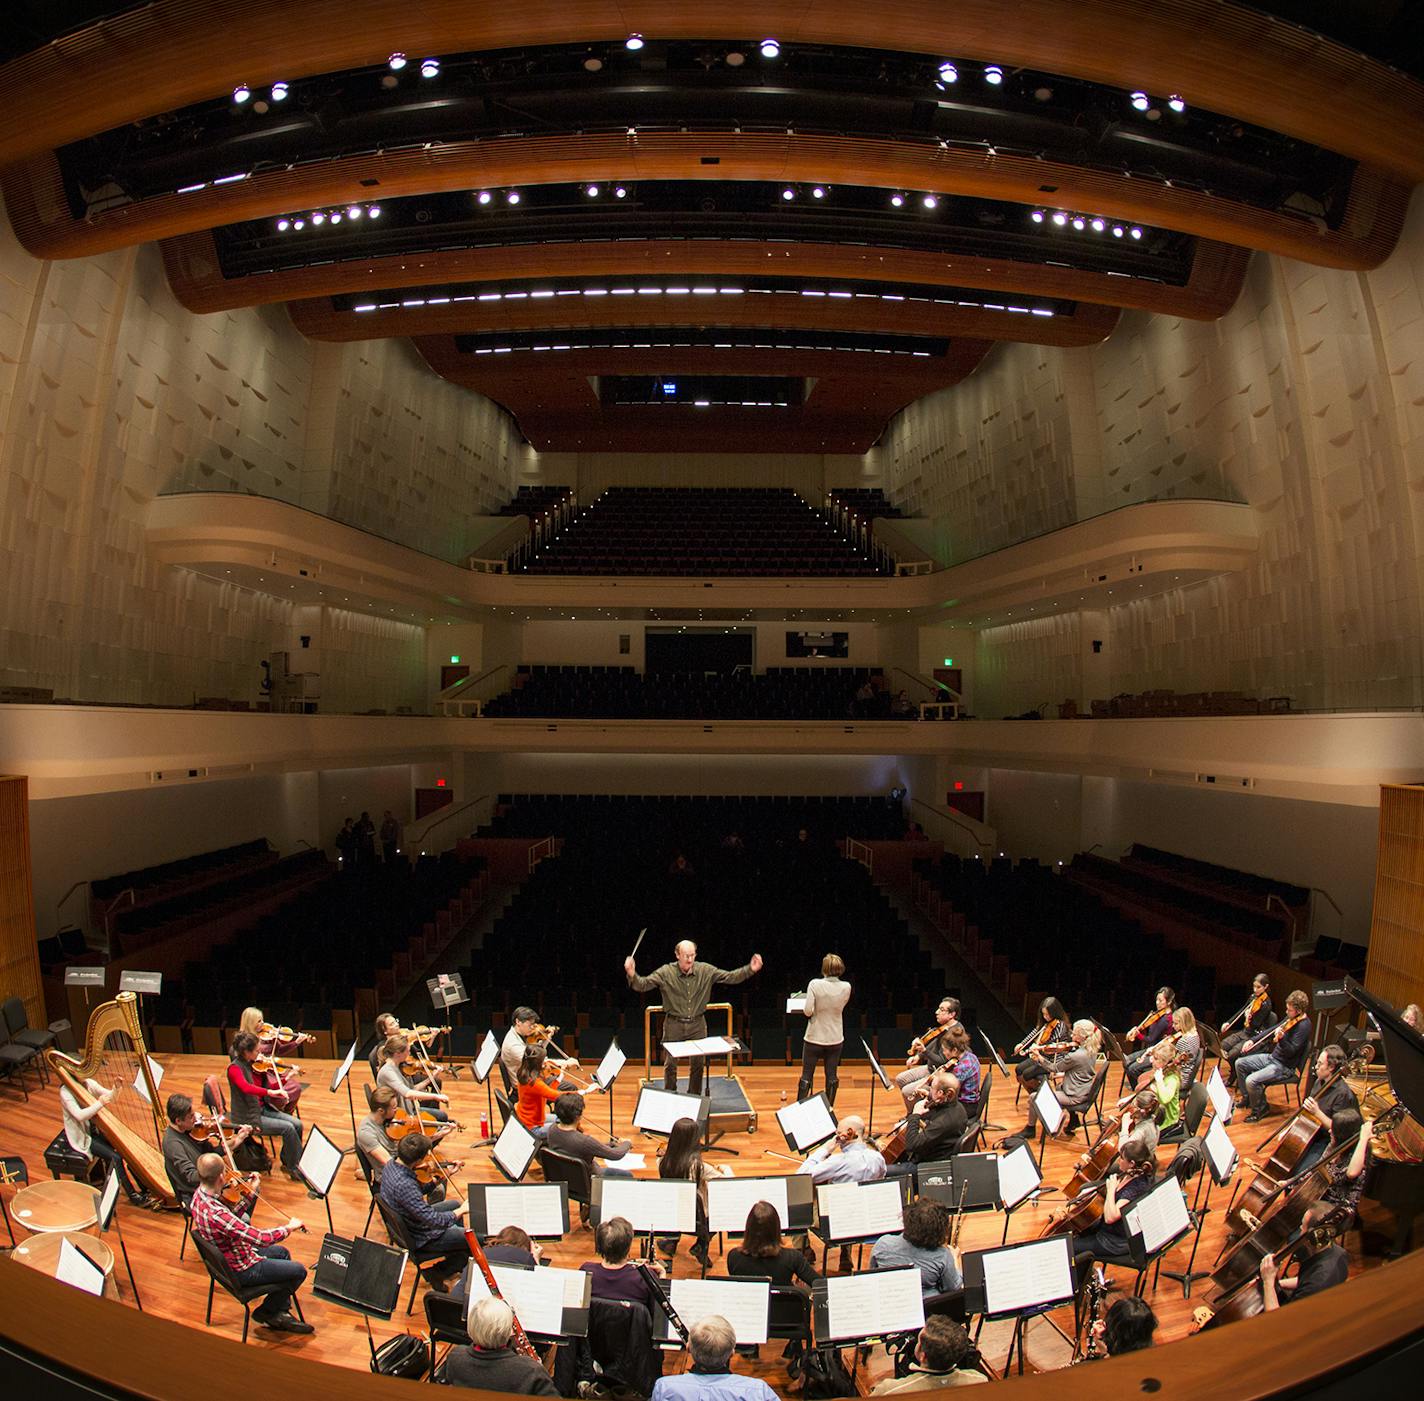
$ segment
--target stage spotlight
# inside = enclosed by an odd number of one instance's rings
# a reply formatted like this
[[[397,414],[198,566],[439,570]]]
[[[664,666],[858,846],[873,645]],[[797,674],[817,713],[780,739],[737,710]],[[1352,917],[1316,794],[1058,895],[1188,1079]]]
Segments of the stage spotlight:
[[[1186,109],[1186,102],[1179,94],[1171,94],[1168,99],[1167,104],[1170,110],[1177,113],[1183,113]]]
[[[438,59],[434,58],[427,58],[422,60],[420,72],[422,77],[426,79],[433,79],[440,73],[440,64]]]
[[[341,212],[334,212],[329,216],[331,224],[335,225],[342,222],[343,216]]]
[[[958,72],[957,67],[952,61],[945,61],[940,64],[938,71],[940,81],[946,85],[956,83],[958,79]]]
[[[278,81],[273,84],[270,91],[270,96],[273,101],[277,102],[284,101],[288,95],[289,87],[285,81]]]
[[[320,210],[311,214],[311,221],[314,226],[320,226],[326,222],[326,214]]]
[[[922,197],[921,204],[927,210],[933,210],[937,208],[938,204],[937,197],[933,194],[927,194]]]
[[[775,38],[765,38],[760,45],[760,52],[763,58],[770,60],[778,57],[780,53],[780,44]]]
[[[898,209],[902,207],[905,203],[905,196],[899,193],[894,193],[890,198],[890,202],[891,206]]]
[[[1052,221],[1054,225],[1061,227],[1065,226],[1067,222],[1067,215],[1060,210],[1052,215]]]
[[[285,218],[277,220],[276,227],[279,232],[286,232],[290,227],[290,221]]]
[[[781,198],[785,201],[791,201],[795,199],[796,193],[794,189],[788,186],[782,189]]]
[[[392,72],[400,72],[407,64],[407,59],[404,53],[400,52],[396,52],[391,54],[388,60],[388,66]]]
[[[293,222],[292,229],[299,231],[305,229],[305,220],[298,218]]]
[[[1147,94],[1143,91],[1137,90],[1132,93],[1130,98],[1132,107],[1139,112],[1145,112],[1150,107],[1150,100]]]
[[[1112,236],[1119,238],[1123,237],[1125,231],[1123,226],[1119,224],[1112,226]]]
[[[490,191],[486,190],[481,190],[476,197],[477,203],[483,206],[488,206],[492,201],[492,195]]]
[[[1130,230],[1130,236],[1135,240],[1141,240],[1143,236],[1143,231],[1140,227],[1134,226]]]
[[[993,86],[997,86],[1002,84],[1004,76],[1002,68],[997,65],[988,65],[984,71],[984,77],[986,82]]]
[[[620,185],[615,187],[613,191],[615,198],[621,199],[625,197],[627,192],[625,187]]]
[[[1030,215],[1031,221],[1037,224],[1042,224],[1045,220],[1045,214],[1043,210],[1035,210]]]
[[[506,195],[506,200],[509,205],[517,205],[521,200],[521,195],[519,191],[515,190],[509,190]]]
[[[813,198],[818,199],[823,199],[826,193],[824,187],[817,185],[811,191]]]
[[[628,35],[625,41],[625,48],[630,51],[640,51],[644,46],[644,40],[642,34],[634,32]]]
[[[1105,221],[1100,218],[1094,218],[1091,222],[1091,226],[1094,231],[1099,233],[1103,232],[1106,226]]]
[[[251,96],[251,91],[247,84],[243,83],[237,86],[233,91],[232,97],[234,102],[239,105],[246,103]]]
[[[366,214],[368,218],[373,219],[380,217],[381,213],[381,208],[378,204],[374,204],[366,208]]]
[[[590,198],[596,198],[600,193],[600,187],[596,184],[590,184],[585,187],[585,194]]]

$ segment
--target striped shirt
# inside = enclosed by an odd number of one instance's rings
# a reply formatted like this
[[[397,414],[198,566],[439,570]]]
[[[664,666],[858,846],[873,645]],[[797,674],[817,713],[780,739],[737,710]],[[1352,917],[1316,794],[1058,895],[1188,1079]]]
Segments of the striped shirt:
[[[238,1275],[258,1264],[261,1258],[256,1247],[274,1245],[287,1237],[290,1231],[284,1226],[263,1230],[254,1227],[233,1213],[222,1198],[201,1188],[194,1194],[190,1207],[192,1232],[218,1248],[232,1271]]]

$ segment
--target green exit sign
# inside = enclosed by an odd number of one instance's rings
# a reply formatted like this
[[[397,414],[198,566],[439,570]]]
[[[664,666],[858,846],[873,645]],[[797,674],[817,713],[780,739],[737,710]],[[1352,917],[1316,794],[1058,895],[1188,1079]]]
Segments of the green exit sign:
[[[461,660],[460,655],[456,654],[452,654],[450,657],[450,664],[459,664]]]
[[[945,657],[942,664],[946,667],[950,667],[954,665],[954,659],[951,657]]]

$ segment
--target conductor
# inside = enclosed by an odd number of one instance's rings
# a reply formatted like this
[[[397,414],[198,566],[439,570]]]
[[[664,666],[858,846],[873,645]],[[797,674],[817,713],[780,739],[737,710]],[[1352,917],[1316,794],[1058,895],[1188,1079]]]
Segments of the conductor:
[[[713,985],[741,984],[761,970],[764,963],[760,954],[754,954],[748,964],[732,970],[725,970],[697,960],[697,948],[693,942],[684,939],[675,946],[675,961],[664,964],[645,977],[637,974],[635,958],[630,955],[624,965],[629,987],[642,993],[655,989],[661,992],[663,1009],[662,1042],[701,1039],[707,1035],[705,1014]],[[690,1058],[688,1093],[701,1094],[705,1057]],[[664,1088],[676,1092],[678,1075],[677,1062],[671,1055],[665,1055]]]

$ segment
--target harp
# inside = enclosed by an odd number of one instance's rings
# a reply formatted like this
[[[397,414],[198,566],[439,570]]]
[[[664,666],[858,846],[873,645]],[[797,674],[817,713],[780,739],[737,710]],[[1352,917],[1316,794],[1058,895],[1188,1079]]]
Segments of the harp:
[[[82,1106],[92,1105],[96,1100],[84,1082],[92,1078],[106,1087],[117,1087],[117,1094],[95,1115],[95,1121],[142,1185],[162,1202],[174,1201],[160,1146],[164,1125],[138,1011],[137,996],[131,992],[120,992],[114,1001],[103,1003],[93,1010],[86,1030],[82,1060],[50,1047],[45,1053],[49,1065]],[[142,1082],[147,1092],[147,1101],[135,1086]]]

